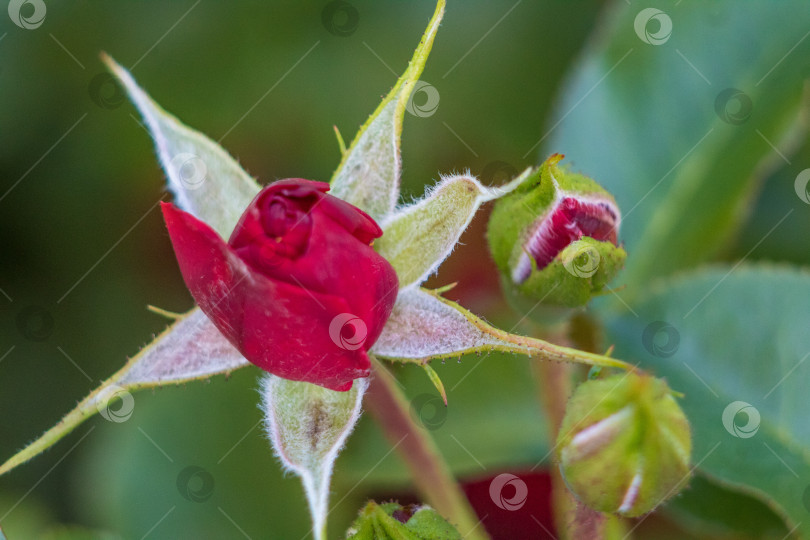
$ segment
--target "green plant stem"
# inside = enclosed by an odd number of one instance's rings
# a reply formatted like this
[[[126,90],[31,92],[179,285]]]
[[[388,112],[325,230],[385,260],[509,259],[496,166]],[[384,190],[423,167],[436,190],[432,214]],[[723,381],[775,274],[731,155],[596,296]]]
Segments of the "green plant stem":
[[[546,414],[548,425],[548,440],[554,446],[571,389],[570,376],[570,366],[566,364],[559,364],[536,359],[533,363],[533,371],[537,385],[538,394]],[[565,486],[559,469],[554,462],[548,469],[552,479],[552,506],[554,522],[560,538],[567,539],[571,537],[568,533],[569,524],[573,517],[572,512],[576,507],[576,503]]]
[[[577,501],[566,486],[556,462],[549,470],[552,480],[552,502],[555,525],[560,538],[567,540],[593,540],[605,538],[606,516],[588,508]],[[545,409],[548,421],[550,443],[554,445],[564,416],[568,400],[573,391],[572,376],[572,364],[550,362],[539,359],[533,362],[534,372],[540,399]],[[564,344],[567,325],[552,333],[547,333],[544,338]]]
[[[489,536],[481,524],[465,495],[453,477],[448,466],[441,455],[435,443],[427,431],[413,420],[409,412],[409,403],[392,375],[374,359],[374,375],[365,398],[365,403],[390,443],[397,445],[396,449],[410,471],[414,484],[424,500],[456,527],[466,540],[488,540]]]

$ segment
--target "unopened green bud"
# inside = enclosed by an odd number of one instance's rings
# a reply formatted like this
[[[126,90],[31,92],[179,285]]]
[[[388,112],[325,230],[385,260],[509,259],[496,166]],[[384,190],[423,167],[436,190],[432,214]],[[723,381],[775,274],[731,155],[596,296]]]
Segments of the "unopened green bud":
[[[371,500],[361,511],[358,518],[347,532],[347,540],[461,540],[462,536],[440,515],[433,509],[426,505],[412,505],[402,506],[397,503],[386,503],[379,505]]]
[[[685,487],[690,475],[691,436],[689,423],[666,383],[660,379],[631,372],[598,380],[587,381],[580,385],[569,402],[557,441],[558,457],[562,474],[569,488],[583,503],[598,511],[632,517],[647,513]]]
[[[583,306],[610,281],[623,266],[626,253],[618,244],[620,213],[613,197],[590,178],[557,166],[563,155],[553,154],[514,191],[497,202],[490,218],[488,229],[489,245],[507,293],[513,300],[528,299],[532,305],[541,300],[547,306],[570,308]]]

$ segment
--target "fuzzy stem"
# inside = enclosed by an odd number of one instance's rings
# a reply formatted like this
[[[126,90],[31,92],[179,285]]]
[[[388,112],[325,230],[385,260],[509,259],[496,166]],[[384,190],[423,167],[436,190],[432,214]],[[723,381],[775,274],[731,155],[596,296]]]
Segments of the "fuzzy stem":
[[[398,444],[397,451],[410,471],[414,484],[425,501],[457,528],[464,538],[470,540],[488,540],[489,538],[469,502],[450,472],[435,443],[426,430],[414,422],[410,414],[408,401],[392,375],[375,360],[373,380],[365,397],[366,405],[391,444]]]
[[[526,354],[537,354],[541,360],[562,362],[577,363],[593,366],[609,367],[627,370],[639,370],[634,365],[606,356],[555,344],[539,339],[512,334],[496,329],[492,334],[500,339],[521,348],[517,350],[507,348],[507,352],[522,352]]]
[[[314,540],[326,540],[327,536],[327,525],[328,505],[329,483],[331,475],[331,471],[325,474],[325,485],[323,478],[318,478],[320,486],[315,485],[316,479],[310,476],[301,476],[301,478],[307,498],[313,525],[312,529]]]

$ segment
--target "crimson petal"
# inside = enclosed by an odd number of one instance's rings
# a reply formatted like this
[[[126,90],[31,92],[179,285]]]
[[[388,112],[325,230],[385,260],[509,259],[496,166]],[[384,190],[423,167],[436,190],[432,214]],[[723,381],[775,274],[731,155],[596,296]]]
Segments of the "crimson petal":
[[[185,283],[202,310],[237,349],[251,362],[263,369],[283,378],[311,382],[334,390],[345,391],[351,388],[353,379],[369,376],[370,364],[364,347],[358,345],[356,337],[365,338],[365,325],[357,322],[347,301],[342,297],[319,290],[312,290],[262,274],[242,261],[236,252],[206,224],[169,203],[162,203],[162,210]],[[344,335],[347,328],[354,330],[353,335]]]

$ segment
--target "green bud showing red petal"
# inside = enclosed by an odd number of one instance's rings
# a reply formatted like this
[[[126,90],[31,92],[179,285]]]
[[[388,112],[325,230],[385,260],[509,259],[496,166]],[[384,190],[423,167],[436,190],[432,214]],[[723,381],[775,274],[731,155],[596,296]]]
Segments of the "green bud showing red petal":
[[[529,307],[542,300],[551,315],[565,315],[570,308],[582,307],[594,294],[599,293],[623,266],[626,253],[618,244],[618,233],[621,219],[619,210],[612,196],[591,179],[557,166],[563,155],[555,154],[549,158],[514,191],[497,202],[489,221],[488,236],[491,253],[501,273],[505,291],[511,299]]]
[[[557,441],[557,455],[563,477],[571,491],[585,504],[598,511],[632,517],[648,513],[669,498],[677,494],[688,482],[690,475],[691,436],[689,423],[664,380],[631,372],[582,383],[569,402]]]
[[[433,509],[426,505],[414,505],[402,506],[395,502],[380,504],[370,501],[363,509],[357,519],[347,533],[347,540],[461,540],[462,536],[440,515]]]

